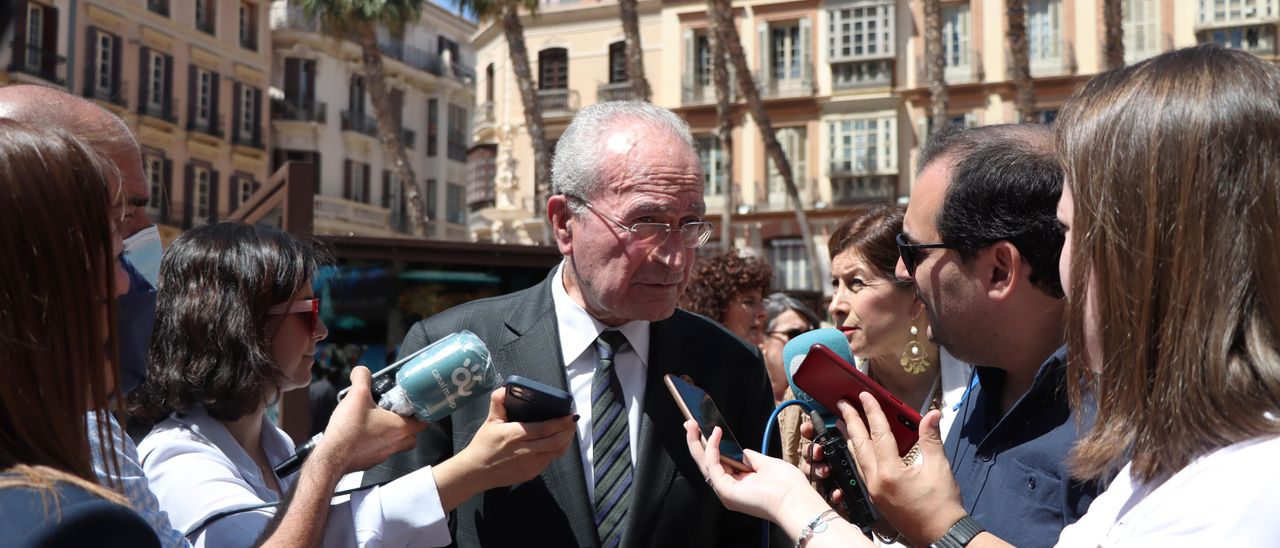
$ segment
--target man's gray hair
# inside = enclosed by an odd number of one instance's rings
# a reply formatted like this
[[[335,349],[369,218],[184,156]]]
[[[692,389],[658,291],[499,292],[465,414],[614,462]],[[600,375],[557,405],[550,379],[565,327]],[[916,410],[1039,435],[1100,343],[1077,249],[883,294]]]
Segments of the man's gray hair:
[[[606,166],[601,162],[609,158],[602,150],[607,141],[604,137],[612,125],[621,122],[642,124],[671,133],[696,152],[696,145],[687,123],[670,110],[640,101],[612,101],[597,103],[579,111],[557,142],[552,169],[552,195],[563,195],[585,199],[590,198],[602,182]],[[576,211],[579,204],[571,204]]]

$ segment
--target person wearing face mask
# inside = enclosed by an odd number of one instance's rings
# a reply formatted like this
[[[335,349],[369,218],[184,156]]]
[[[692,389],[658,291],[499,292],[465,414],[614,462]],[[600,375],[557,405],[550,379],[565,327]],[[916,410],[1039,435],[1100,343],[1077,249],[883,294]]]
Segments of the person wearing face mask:
[[[124,241],[124,274],[129,281],[127,291],[117,299],[117,333],[122,394],[127,395],[144,382],[146,371],[146,360],[155,314],[155,285],[162,251],[158,231],[146,213],[149,197],[144,177],[140,149],[128,128],[117,116],[89,101],[51,87],[29,85],[0,86],[0,116],[38,125],[57,127],[81,138],[105,163],[110,184],[121,190],[116,202],[117,227]],[[164,547],[181,547],[190,545],[172,526],[149,490],[138,459],[135,444],[111,414],[106,414],[103,426],[112,442],[103,447],[94,436],[89,438],[93,464],[101,481],[115,484],[159,535]],[[89,413],[90,429],[97,430],[99,416]],[[118,461],[119,467],[106,466],[109,459]]]

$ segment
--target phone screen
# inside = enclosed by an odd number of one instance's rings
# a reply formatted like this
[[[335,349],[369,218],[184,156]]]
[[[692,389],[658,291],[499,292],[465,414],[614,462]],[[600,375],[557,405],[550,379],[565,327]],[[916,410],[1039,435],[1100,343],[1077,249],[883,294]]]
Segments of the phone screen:
[[[697,422],[702,433],[704,440],[711,435],[715,426],[719,426],[722,431],[722,436],[719,446],[720,455],[746,467],[742,448],[734,437],[726,422],[713,401],[705,391],[674,375],[666,375],[668,386],[672,389],[673,395],[677,396],[681,403],[682,410]]]

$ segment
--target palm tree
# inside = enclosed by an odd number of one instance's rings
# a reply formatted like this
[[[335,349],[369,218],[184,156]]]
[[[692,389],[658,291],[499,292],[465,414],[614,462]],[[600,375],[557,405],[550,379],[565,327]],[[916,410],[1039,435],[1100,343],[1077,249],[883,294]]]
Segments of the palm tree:
[[[403,195],[407,203],[413,235],[424,236],[426,218],[415,175],[401,140],[401,122],[392,111],[392,99],[386,85],[382,54],[377,41],[377,28],[385,28],[393,36],[402,36],[406,23],[418,21],[424,0],[301,0],[307,18],[319,18],[323,32],[336,39],[352,39],[360,46],[365,79],[377,121],[379,137],[385,156],[391,159],[401,182]]]
[[[626,58],[627,74],[631,83],[633,92],[638,99],[647,102],[651,100],[651,89],[644,72],[641,42],[638,19],[637,0],[619,0],[619,7],[626,43]]]
[[[1125,54],[1123,40],[1123,8],[1121,0],[1103,0],[1104,42],[1104,70],[1111,70],[1123,67],[1125,63],[1124,58]]]
[[[721,163],[724,176],[722,187],[724,198],[724,208],[721,225],[721,245],[726,251],[734,247],[732,236],[731,223],[734,207],[733,152],[733,142],[732,131],[734,126],[730,77],[727,68],[727,54],[723,37],[713,24],[708,33],[708,38],[712,61],[712,75],[716,98],[717,128],[717,139],[721,154]],[[708,3],[708,18],[713,21],[716,16],[713,3]]]
[[[1017,110],[1021,121],[1031,121],[1034,116],[1033,82],[1030,74],[1029,59],[1029,53],[1025,23],[1026,11],[1026,0],[1007,0],[1007,39],[1010,49],[1010,64],[1008,71],[1015,88]]]
[[[540,100],[534,85],[520,12],[525,9],[532,16],[537,16],[538,0],[458,0],[458,9],[468,12],[481,21],[488,22],[500,20],[520,92],[526,125],[531,139],[534,153],[535,183],[535,203],[543,204],[549,194],[551,181],[551,157],[547,148]]]
[[[760,131],[768,156],[780,173],[791,201],[803,242],[814,290],[822,288],[822,274],[818,267],[817,255],[804,206],[795,183],[792,167],[781,145],[777,139],[770,118],[765,110],[760,94],[747,64],[741,41],[733,20],[731,0],[712,0],[709,10],[712,15],[711,25],[722,38],[727,53],[737,76],[739,91],[746,100],[750,111]]]
[[[949,98],[949,92],[945,79],[945,54],[943,46],[942,23],[940,0],[923,0],[924,22],[925,32],[924,36],[926,77],[930,94],[931,114],[931,134],[944,130],[948,123],[947,111]]]

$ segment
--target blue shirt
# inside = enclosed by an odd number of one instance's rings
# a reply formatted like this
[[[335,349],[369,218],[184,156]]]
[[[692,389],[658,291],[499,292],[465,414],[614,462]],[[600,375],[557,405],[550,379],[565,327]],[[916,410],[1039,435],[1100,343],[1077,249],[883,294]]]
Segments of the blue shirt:
[[[1071,479],[1067,465],[1068,454],[1080,433],[1090,426],[1094,415],[1092,402],[1087,403],[1079,432],[1066,396],[1065,359],[1066,347],[1062,346],[1041,365],[1028,392],[1018,399],[1008,412],[1001,416],[1001,394],[1006,373],[999,369],[975,367],[978,384],[962,406],[944,446],[967,512],[980,524],[998,537],[1018,547],[1054,546],[1063,528],[1079,519],[1102,489],[1095,482],[1083,483]]]

